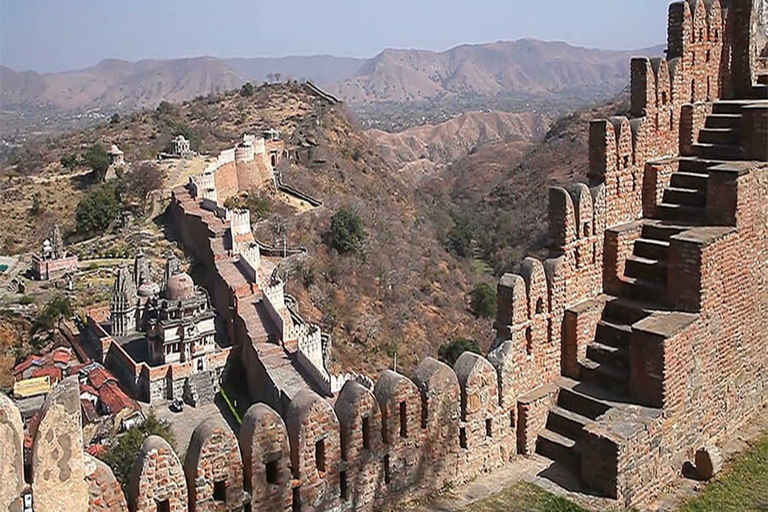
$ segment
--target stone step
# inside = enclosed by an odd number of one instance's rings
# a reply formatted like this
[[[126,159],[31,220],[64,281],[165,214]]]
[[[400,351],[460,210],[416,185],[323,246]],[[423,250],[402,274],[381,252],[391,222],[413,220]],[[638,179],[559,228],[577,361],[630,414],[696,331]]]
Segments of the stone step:
[[[670,243],[667,241],[652,239],[640,238],[635,241],[634,246],[633,255],[641,257],[661,261],[666,261]]]
[[[631,256],[626,260],[625,269],[625,276],[635,278],[644,279],[666,283],[667,277],[667,264],[663,261],[635,256]]]
[[[676,235],[690,228],[692,226],[654,223],[646,222],[643,226],[641,234],[642,238],[668,242],[672,236]]]
[[[628,389],[629,371],[609,364],[601,364],[590,359],[586,359],[579,362],[581,380],[620,394],[626,393]]]
[[[562,463],[570,467],[578,468],[580,464],[580,455],[577,450],[575,441],[552,431],[546,429],[538,435],[536,449],[537,453],[551,459]]]
[[[631,332],[631,324],[619,324],[603,319],[598,322],[595,336],[595,340],[602,344],[619,348],[629,348]]]
[[[764,84],[759,84],[752,87],[752,97],[758,99],[768,99],[768,85]]]
[[[669,187],[664,191],[663,198],[663,203],[696,206],[706,206],[706,190],[703,191],[693,188]]]
[[[730,101],[718,101],[713,104],[713,114],[741,114],[741,110],[743,106],[748,102],[744,100],[732,100]]]
[[[586,417],[593,420],[607,412],[611,407],[604,402],[588,395],[581,391],[568,387],[562,387],[559,392],[557,405],[563,408],[575,412],[582,416]]]
[[[667,221],[679,222],[683,222],[691,224],[701,224],[706,222],[706,208],[699,206],[684,205],[662,202],[656,207],[656,216]]]
[[[670,184],[673,187],[685,188],[706,191],[709,175],[704,173],[699,173],[688,171],[679,171],[673,174],[672,173]]]
[[[709,160],[697,157],[686,156],[678,158],[678,171],[706,174],[709,168],[722,163],[721,161],[713,160]]]
[[[550,409],[547,420],[546,429],[576,441],[580,440],[582,436],[584,426],[592,420],[573,411],[568,410],[558,406],[555,406]]]
[[[624,285],[624,295],[632,299],[652,304],[656,304],[660,305],[665,303],[666,299],[666,288],[663,283],[643,279],[631,278],[626,278]]]
[[[695,143],[693,146],[693,150],[695,154],[703,158],[717,160],[723,160],[727,161],[734,160],[740,160],[742,157],[742,151],[740,147],[733,145],[720,144],[702,143]]]
[[[601,364],[610,364],[621,369],[628,370],[629,366],[630,353],[627,348],[614,347],[597,342],[593,342],[587,346],[586,354],[588,358]]]
[[[742,120],[741,113],[737,114],[712,114],[708,116],[705,122],[705,128],[729,128],[736,129],[740,128]]]
[[[719,128],[703,128],[699,133],[698,141],[702,143],[733,145],[738,144],[740,140],[739,130],[729,127],[723,127]]]
[[[601,322],[610,327],[602,327],[605,329],[629,329],[632,324],[648,316],[650,313],[644,309],[643,305],[624,298],[614,298],[606,303]],[[597,327],[600,329],[600,322]]]

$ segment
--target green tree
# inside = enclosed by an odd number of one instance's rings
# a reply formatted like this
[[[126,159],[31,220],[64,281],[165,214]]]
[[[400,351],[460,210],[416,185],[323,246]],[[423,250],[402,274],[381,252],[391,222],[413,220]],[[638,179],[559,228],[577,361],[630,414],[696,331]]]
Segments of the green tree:
[[[86,165],[92,168],[94,181],[98,182],[103,180],[110,163],[110,157],[106,150],[100,144],[93,144],[82,157]]]
[[[101,458],[112,470],[117,480],[121,483],[123,489],[126,493],[134,461],[145,439],[151,435],[156,435],[162,437],[174,448],[176,440],[169,422],[157,418],[152,410],[141,425],[132,428],[118,436],[112,436],[109,440],[109,444]]]
[[[119,113],[114,113],[111,117],[109,123],[110,125],[114,125],[119,123],[121,119]]]
[[[453,367],[460,356],[465,352],[470,352],[483,355],[478,343],[473,340],[465,338],[457,338],[448,343],[442,345],[438,350],[438,356],[439,360]]]
[[[331,234],[332,246],[342,253],[346,253],[359,250],[367,237],[367,234],[363,228],[360,218],[354,213],[343,208],[331,217]]]
[[[161,114],[172,114],[176,111],[173,105],[167,101],[164,100],[159,103],[156,109],[156,113]]]
[[[78,162],[78,158],[76,154],[72,154],[70,155],[66,155],[60,158],[60,162],[63,168],[72,169],[76,167]]]
[[[473,231],[469,223],[463,220],[458,219],[454,221],[454,225],[446,236],[446,248],[455,255],[462,258],[469,257],[471,254],[472,249]]]
[[[81,200],[77,207],[76,213],[77,231],[86,234],[94,233],[106,229],[120,212],[120,203],[112,186],[104,185],[99,187]]]
[[[142,206],[142,210],[145,210],[147,201],[151,193],[161,188],[165,178],[163,172],[155,165],[151,163],[144,163],[134,170],[125,176],[125,183],[126,191],[140,201]]]
[[[486,283],[480,283],[474,288],[470,294],[471,308],[476,317],[482,317],[491,318],[495,315],[496,309],[496,294],[494,289]]]
[[[34,216],[36,216],[40,213],[41,209],[40,193],[38,192],[37,192],[33,194],[32,201],[32,205],[30,209],[30,214]]]
[[[56,295],[50,299],[36,317],[34,324],[34,331],[48,331],[59,324],[62,319],[73,317],[74,311],[70,299],[61,295]]]
[[[244,97],[252,97],[255,91],[254,85],[250,82],[247,82],[241,87],[240,91],[240,95]]]

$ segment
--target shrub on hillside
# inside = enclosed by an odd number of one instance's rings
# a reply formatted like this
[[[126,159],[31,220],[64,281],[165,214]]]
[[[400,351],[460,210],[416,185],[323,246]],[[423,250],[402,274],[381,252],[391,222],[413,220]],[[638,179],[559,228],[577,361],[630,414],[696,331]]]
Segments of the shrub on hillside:
[[[78,163],[78,158],[76,154],[64,155],[60,160],[61,167],[68,169],[72,169],[76,167]]]
[[[482,351],[476,341],[465,338],[458,338],[441,346],[438,350],[438,356],[439,360],[453,367],[460,356],[465,352],[470,352],[482,355]]]
[[[117,197],[115,188],[108,185],[104,185],[99,187],[82,199],[77,207],[76,214],[77,232],[85,234],[89,234],[105,230],[120,212],[120,203]]]
[[[240,90],[240,95],[244,97],[252,97],[255,91],[254,85],[250,82],[246,82],[242,87]]]
[[[473,231],[469,223],[462,220],[455,220],[454,225],[447,235],[446,240],[446,247],[450,252],[459,257],[465,258],[471,255],[472,249]]]
[[[363,228],[360,218],[353,212],[342,208],[335,214],[331,217],[331,235],[332,245],[341,253],[346,253],[359,250],[367,237],[367,234]]]
[[[110,157],[106,150],[100,144],[94,144],[87,150],[83,156],[84,163],[93,170],[93,181],[98,182],[103,181],[110,163]]]
[[[165,177],[163,172],[155,165],[151,163],[144,163],[131,172],[125,175],[125,185],[126,191],[140,201],[143,211],[146,207],[147,201],[151,193],[161,188],[164,182]]]
[[[496,294],[494,289],[486,283],[480,283],[474,288],[470,294],[472,312],[478,317],[492,318],[495,314],[496,308]]]

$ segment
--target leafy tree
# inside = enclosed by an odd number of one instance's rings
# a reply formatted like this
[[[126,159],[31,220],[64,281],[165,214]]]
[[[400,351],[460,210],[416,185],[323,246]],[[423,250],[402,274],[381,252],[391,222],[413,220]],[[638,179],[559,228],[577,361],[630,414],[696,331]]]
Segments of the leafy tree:
[[[254,85],[250,82],[247,82],[241,87],[240,91],[240,95],[244,97],[252,97],[255,91]]]
[[[128,486],[133,465],[136,455],[139,451],[145,439],[151,435],[156,435],[164,438],[173,448],[176,441],[169,422],[157,418],[152,410],[141,425],[132,428],[118,436],[112,436],[109,440],[109,444],[101,458],[112,470],[117,480],[121,483],[123,490],[127,492]]]
[[[103,180],[110,163],[110,157],[106,150],[100,144],[93,144],[82,157],[86,165],[92,168],[94,181],[98,182]]]
[[[480,283],[474,288],[470,294],[471,304],[471,308],[474,314],[478,317],[492,318],[494,316],[496,309],[496,294],[494,289],[486,283]]]
[[[471,256],[473,233],[472,229],[468,222],[461,220],[455,220],[454,225],[449,232],[446,239],[446,248],[452,253],[459,257],[467,257]]]
[[[120,203],[117,198],[115,190],[112,186],[105,185],[99,187],[81,200],[77,207],[76,213],[77,231],[86,234],[102,231],[107,228],[112,221],[120,213]]]
[[[119,113],[114,113],[111,117],[109,123],[110,125],[114,125],[119,123],[121,119]]]
[[[34,330],[37,331],[41,330],[46,331],[50,330],[64,318],[68,318],[73,316],[74,312],[70,299],[61,295],[56,295],[49,300],[38,314],[34,324]]]
[[[161,188],[164,182],[164,173],[155,165],[151,163],[144,163],[136,169],[129,173],[125,177],[125,183],[127,192],[135,197],[141,202],[143,211],[146,207],[147,201],[151,193]]]
[[[33,194],[32,201],[32,205],[30,209],[30,214],[34,216],[36,216],[40,213],[41,209],[40,193],[38,192],[37,192]]]
[[[157,114],[172,114],[176,111],[173,105],[167,101],[164,100],[159,103],[156,109]]]
[[[367,234],[363,228],[360,218],[354,213],[343,208],[331,217],[331,234],[332,244],[339,252],[344,253],[359,250],[367,237]]]
[[[452,367],[464,352],[470,352],[478,354],[483,354],[478,344],[473,340],[465,338],[458,338],[441,346],[438,350],[438,359]]]
[[[76,154],[64,155],[66,156],[61,157],[60,162],[62,166],[67,169],[72,169],[76,167],[78,162],[78,158]]]

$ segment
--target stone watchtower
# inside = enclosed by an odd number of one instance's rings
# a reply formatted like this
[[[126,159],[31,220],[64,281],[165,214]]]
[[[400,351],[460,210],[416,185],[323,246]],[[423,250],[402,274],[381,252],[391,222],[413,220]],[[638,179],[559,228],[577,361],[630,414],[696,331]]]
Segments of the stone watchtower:
[[[122,265],[118,270],[117,277],[114,284],[112,297],[110,305],[110,318],[112,326],[111,336],[120,337],[129,334],[137,330],[137,293],[134,279],[128,267]]]

